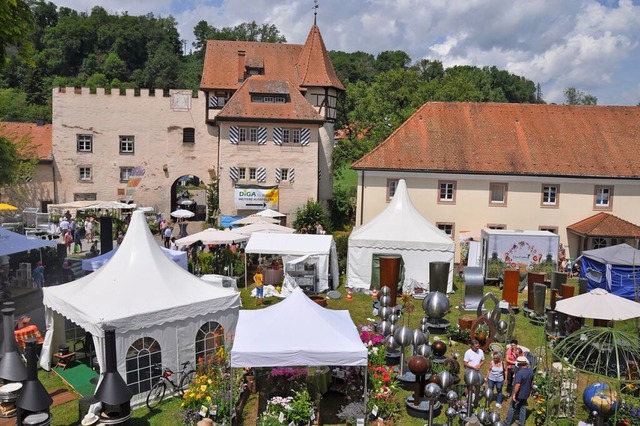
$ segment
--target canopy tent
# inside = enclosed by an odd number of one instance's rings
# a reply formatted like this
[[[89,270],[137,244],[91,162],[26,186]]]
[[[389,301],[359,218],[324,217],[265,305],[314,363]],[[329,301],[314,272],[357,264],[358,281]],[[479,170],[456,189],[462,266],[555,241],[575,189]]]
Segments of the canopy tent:
[[[634,302],[618,296],[600,288],[597,288],[580,295],[561,300],[556,303],[556,311],[576,317],[606,320],[622,321],[640,317],[640,303]]]
[[[261,216],[269,217],[272,218],[276,218],[285,217],[286,215],[272,209],[266,209],[256,213],[256,215]]]
[[[30,238],[18,233],[2,228],[0,228],[0,256],[4,256],[35,249],[52,246],[56,246],[57,242],[50,240],[35,238]]]
[[[611,293],[629,300],[636,300],[636,291],[640,292],[640,256],[640,251],[627,244],[620,244],[614,246],[591,250],[583,251],[580,260],[580,277],[588,279],[588,290],[599,288],[604,289]]]
[[[189,245],[194,243],[200,241],[204,244],[231,244],[245,241],[249,239],[248,235],[241,234],[234,231],[226,230],[220,230],[213,228],[209,228],[202,231],[177,240],[176,239],[176,244],[180,247],[184,245]]]
[[[231,367],[317,366],[334,365],[343,366],[367,366],[367,350],[361,341],[357,330],[347,310],[332,310],[321,307],[306,296],[300,288],[296,288],[287,298],[275,305],[259,310],[244,310],[240,312],[231,354]]]
[[[259,223],[269,223],[276,224],[280,222],[279,220],[271,217],[256,215],[251,215],[234,221],[231,225],[245,225]]]
[[[317,291],[322,292],[327,290],[331,287],[333,289],[337,288],[339,284],[339,276],[337,256],[335,243],[331,235],[299,234],[277,234],[257,232],[252,234],[245,249],[245,253],[266,254],[272,254],[285,256],[315,256],[318,260],[318,280]],[[293,257],[285,258],[285,263],[293,259]],[[331,275],[331,283],[329,280],[329,275]]]
[[[255,232],[278,233],[290,234],[295,232],[295,229],[275,224],[269,223],[255,223],[233,229],[235,230],[233,231],[244,235],[250,235]]]
[[[374,255],[395,254],[402,255],[405,268],[404,275],[404,285],[409,286],[412,280],[425,284],[429,283],[429,262],[450,262],[447,292],[453,292],[453,272],[455,249],[455,243],[452,239],[422,216],[415,208],[409,196],[405,182],[402,178],[398,184],[393,198],[385,210],[369,222],[354,229],[349,238],[348,243],[347,287],[354,288],[369,289],[372,282]]]
[[[116,327],[117,367],[122,377],[129,378],[126,361],[127,356],[140,350],[148,356],[151,349],[141,347],[150,342],[156,342],[152,349],[159,350],[162,364],[176,371],[180,371],[180,363],[187,361],[196,362],[196,336],[201,329],[209,330],[211,324],[223,326],[225,334],[235,330],[241,301],[239,293],[229,289],[216,287],[187,272],[166,256],[153,237],[147,225],[143,212],[137,211],[132,214],[131,222],[122,244],[107,264],[94,273],[67,284],[42,289],[47,329],[41,357],[41,366],[46,369],[50,368],[53,333],[53,311],[57,312],[92,334],[101,371],[105,371],[104,352],[104,326]],[[139,378],[151,373],[150,365],[139,372]],[[131,401],[135,404],[141,402],[145,395],[141,392]]]
[[[111,259],[117,250],[117,248],[115,249],[96,257],[82,260],[82,270],[87,271],[95,271],[104,265],[107,261]],[[160,247],[163,252],[167,256],[184,269],[188,271],[188,264],[187,253],[183,251],[172,250],[162,247]]]

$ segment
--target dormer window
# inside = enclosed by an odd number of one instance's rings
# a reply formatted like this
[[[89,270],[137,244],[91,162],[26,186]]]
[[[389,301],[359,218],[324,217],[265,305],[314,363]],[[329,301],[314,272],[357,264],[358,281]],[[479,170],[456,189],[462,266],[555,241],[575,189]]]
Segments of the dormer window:
[[[257,103],[286,103],[288,99],[284,96],[274,96],[252,95],[251,100],[252,102]]]

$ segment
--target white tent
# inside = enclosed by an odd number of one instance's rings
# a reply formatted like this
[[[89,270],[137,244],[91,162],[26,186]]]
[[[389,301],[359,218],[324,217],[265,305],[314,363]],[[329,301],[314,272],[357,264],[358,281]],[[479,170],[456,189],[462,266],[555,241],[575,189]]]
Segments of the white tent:
[[[323,292],[330,288],[335,289],[339,284],[339,276],[337,256],[335,243],[331,235],[299,234],[279,234],[257,232],[252,234],[245,249],[246,253],[283,255],[284,263],[291,261],[296,257],[308,256],[317,258],[318,272],[317,292]],[[331,284],[329,280],[329,274],[331,274]]]
[[[412,280],[425,284],[429,284],[429,262],[450,262],[447,292],[453,292],[453,274],[455,243],[452,239],[421,215],[414,207],[408,193],[405,181],[401,179],[398,184],[393,198],[385,210],[369,222],[354,229],[349,238],[348,243],[347,287],[354,288],[369,289],[372,281],[373,259],[374,254],[402,254],[405,269],[404,278],[405,289],[410,286]]]
[[[82,260],[82,270],[87,271],[96,271],[112,258],[116,252],[117,248],[108,252],[92,258]],[[184,269],[188,271],[188,264],[187,253],[183,251],[172,250],[162,247],[160,248],[164,253],[167,256]]]
[[[231,367],[317,366],[334,365],[343,366],[367,366],[367,351],[347,310],[332,310],[321,307],[306,296],[300,288],[296,288],[286,299],[277,304],[261,310],[241,310],[231,353]]]
[[[139,351],[146,354],[144,345],[155,341],[152,352],[159,347],[162,364],[176,371],[180,371],[180,363],[187,361],[196,362],[195,344],[196,336],[201,328],[215,322],[224,328],[225,334],[234,332],[241,304],[240,295],[231,289],[219,288],[203,281],[183,269],[165,255],[149,231],[143,212],[137,211],[132,214],[130,226],[122,244],[109,262],[94,273],[67,284],[43,288],[43,299],[47,329],[41,357],[42,368],[49,369],[53,336],[53,311],[57,312],[92,334],[101,370],[105,370],[104,351],[104,326],[116,327],[117,364],[119,373],[129,381],[127,355]],[[141,392],[131,401],[135,404],[141,402],[145,395]],[[138,371],[136,366],[132,374],[143,377],[150,371]],[[134,357],[132,364],[138,363]]]
[[[190,245],[196,242],[200,241],[204,244],[231,244],[245,241],[250,238],[246,235],[237,233],[237,232],[229,230],[221,230],[213,228],[209,228],[202,231],[192,234],[180,239],[176,240],[176,244],[180,247],[186,245]]]
[[[256,232],[277,233],[281,233],[290,234],[295,232],[295,229],[275,224],[269,223],[254,223],[242,227],[234,228],[234,232],[239,233],[245,235],[250,235]]]

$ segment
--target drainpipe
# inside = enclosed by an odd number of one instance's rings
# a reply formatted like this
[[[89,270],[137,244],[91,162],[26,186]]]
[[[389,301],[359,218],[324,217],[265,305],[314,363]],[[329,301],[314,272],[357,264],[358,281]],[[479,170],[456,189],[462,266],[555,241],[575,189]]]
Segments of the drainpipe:
[[[360,225],[364,224],[363,223],[363,214],[364,194],[364,180],[365,170],[362,170],[361,179],[361,194],[360,213]]]
[[[58,204],[58,190],[57,186],[55,169],[56,165],[55,158],[55,156],[52,152],[52,173],[53,183],[54,199],[54,203]]]

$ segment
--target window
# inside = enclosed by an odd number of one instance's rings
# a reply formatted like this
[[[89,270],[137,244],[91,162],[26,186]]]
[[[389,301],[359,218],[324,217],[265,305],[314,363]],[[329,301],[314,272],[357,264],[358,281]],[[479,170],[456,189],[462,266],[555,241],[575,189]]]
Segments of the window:
[[[82,134],[78,134],[77,137],[77,152],[92,152],[92,146],[93,136],[91,135]]]
[[[556,185],[542,185],[542,207],[557,207],[559,203],[558,204],[559,187]]]
[[[240,127],[239,132],[238,141],[241,143],[258,143],[258,127]]]
[[[455,203],[456,182],[452,181],[439,181],[439,190],[438,203]]]
[[[249,168],[249,180],[256,180],[257,170],[256,168]]]
[[[224,329],[221,325],[214,321],[210,321],[203,325],[198,331],[196,335],[195,344],[196,365],[199,365],[203,360],[206,366],[207,359],[214,355],[218,349],[224,347],[225,344]]]
[[[289,179],[289,169],[287,168],[282,168],[281,171],[281,181],[288,181]]]
[[[596,186],[595,190],[594,209],[611,209],[613,200],[613,187],[609,186]]]
[[[90,166],[83,166],[79,167],[79,180],[82,181],[91,181],[92,179],[92,170]]]
[[[388,202],[392,199],[395,194],[398,183],[398,179],[388,179],[387,182],[387,193],[386,197]]]
[[[120,153],[123,154],[133,154],[134,152],[134,136],[120,136]]]
[[[97,194],[95,193],[75,193],[74,196],[74,201],[96,201],[97,199]]]
[[[436,223],[436,226],[451,238],[453,239],[454,235],[454,224],[452,223]]]
[[[539,230],[542,231],[547,231],[553,233],[557,235],[558,233],[558,227],[556,226],[539,226]]]
[[[282,143],[285,144],[292,143],[296,144],[300,144],[301,136],[301,130],[299,129],[283,129],[282,132]]]
[[[268,103],[274,103],[274,98],[271,96],[265,96],[263,100],[263,102]]]
[[[246,178],[246,168],[241,167],[239,168],[238,169],[238,180],[245,180]]]
[[[487,228],[495,230],[505,230],[507,229],[506,224],[487,224]]]
[[[195,143],[195,129],[193,128],[184,128],[183,131],[183,143]]]
[[[128,349],[125,362],[126,364],[126,380],[129,388],[133,394],[137,394],[151,390],[152,383],[155,383],[162,373],[161,369],[153,368],[153,365],[162,363],[161,349],[159,344],[155,339],[148,337],[144,337],[135,341]]]
[[[121,167],[120,170],[120,181],[123,182],[127,182],[133,171],[133,168],[131,167]]]
[[[603,248],[607,247],[607,242],[605,238],[594,238],[593,241],[593,249],[596,249]]]
[[[507,195],[508,183],[490,183],[490,196],[489,205],[493,205],[506,206],[507,202]]]

